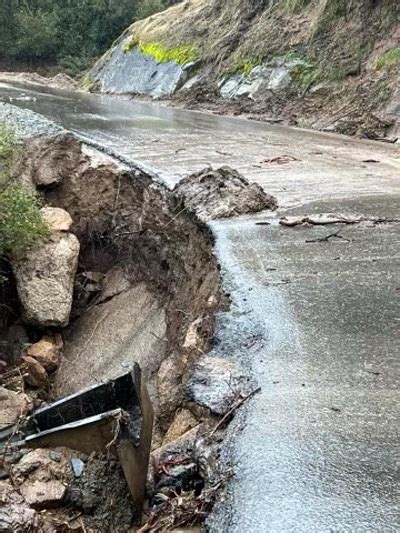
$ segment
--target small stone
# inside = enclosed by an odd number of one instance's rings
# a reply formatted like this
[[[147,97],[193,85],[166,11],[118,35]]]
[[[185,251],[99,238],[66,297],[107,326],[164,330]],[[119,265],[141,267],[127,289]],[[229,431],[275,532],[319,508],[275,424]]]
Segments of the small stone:
[[[201,333],[202,321],[201,317],[190,324],[183,345],[183,349],[189,352],[195,352],[201,347],[202,341]]]
[[[24,379],[28,385],[37,388],[46,388],[48,384],[48,375],[45,369],[37,360],[32,357],[28,356],[24,356],[22,359],[24,372]]]
[[[163,446],[178,439],[179,438],[191,429],[195,427],[199,423],[189,410],[184,409],[177,414],[173,422],[165,436],[163,440]]]
[[[49,458],[53,461],[60,463],[62,459],[62,454],[57,452],[51,451],[49,453]]]
[[[75,476],[77,478],[81,477],[82,474],[85,466],[85,463],[81,460],[77,458],[72,458],[70,462],[71,464],[72,469]]]
[[[45,207],[40,210],[43,219],[49,226],[51,230],[56,231],[68,231],[72,225],[73,221],[71,217],[68,212],[60,208],[49,207]]]
[[[56,371],[60,364],[60,350],[50,337],[46,337],[46,339],[43,339],[37,343],[30,346],[27,351],[27,355],[35,359],[44,367],[46,371],[50,373]]]
[[[55,507],[61,504],[66,494],[66,486],[58,480],[42,481],[37,480],[32,483],[28,481],[22,484],[19,488],[20,491],[27,503],[37,510],[44,509],[51,507]]]
[[[10,390],[0,387],[0,429],[12,424],[16,422],[18,418],[26,414],[28,409],[28,402],[25,394],[20,394]]]

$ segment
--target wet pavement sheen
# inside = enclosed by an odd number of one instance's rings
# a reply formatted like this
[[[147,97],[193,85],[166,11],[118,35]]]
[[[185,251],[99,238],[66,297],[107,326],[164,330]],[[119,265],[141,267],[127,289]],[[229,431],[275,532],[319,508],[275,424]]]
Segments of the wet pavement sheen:
[[[233,303],[230,312],[219,316],[215,352],[223,356],[237,358],[252,371],[262,390],[241,412],[230,427],[225,453],[234,460],[236,475],[230,483],[226,502],[217,508],[210,521],[211,532],[255,533],[260,532],[400,532],[399,482],[400,392],[400,223],[375,224],[368,222],[352,226],[303,227],[287,228],[277,224],[279,215],[333,212],[400,219],[400,147],[226,118],[104,97],[56,92],[48,96],[26,92],[37,100],[12,102],[39,112],[84,135],[152,166],[171,185],[188,172],[213,164],[229,163],[276,195],[282,208],[277,215],[265,214],[212,223],[218,256]],[[299,159],[286,165],[260,165],[261,159],[289,153]],[[21,97],[21,90],[0,85],[0,96]],[[317,241],[342,227],[340,237],[325,242]],[[374,158],[378,163],[363,162]],[[255,225],[261,221],[271,225]]]

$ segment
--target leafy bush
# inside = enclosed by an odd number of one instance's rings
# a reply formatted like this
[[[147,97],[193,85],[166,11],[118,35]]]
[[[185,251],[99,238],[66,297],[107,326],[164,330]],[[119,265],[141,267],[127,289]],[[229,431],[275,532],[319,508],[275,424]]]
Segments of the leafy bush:
[[[4,125],[6,124],[0,122],[0,187],[5,185],[9,177],[14,158],[18,150],[18,145],[14,133],[9,129]]]
[[[42,238],[50,235],[50,229],[41,216],[40,212],[41,202],[37,193],[27,188],[12,182],[10,174],[13,163],[19,149],[14,133],[7,128],[5,124],[0,122],[0,258],[4,255],[16,257],[21,256],[31,244]]]
[[[10,184],[0,194],[0,253],[10,256],[19,257],[26,251],[29,246],[40,239],[50,235],[50,230],[48,226],[42,218],[40,212],[41,202],[39,196],[34,192],[17,184]]]

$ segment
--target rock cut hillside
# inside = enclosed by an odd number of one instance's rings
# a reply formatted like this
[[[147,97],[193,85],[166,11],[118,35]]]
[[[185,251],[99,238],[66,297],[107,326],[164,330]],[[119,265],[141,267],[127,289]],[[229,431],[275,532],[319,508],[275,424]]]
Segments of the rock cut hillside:
[[[238,0],[187,0],[160,13],[131,25],[94,67],[86,79],[87,86],[104,92],[142,94],[158,97],[174,97],[196,107],[216,107],[231,112],[255,113],[301,125],[376,138],[387,131],[396,137],[396,125],[400,112],[400,99],[398,87],[400,67],[400,3],[389,0]]]

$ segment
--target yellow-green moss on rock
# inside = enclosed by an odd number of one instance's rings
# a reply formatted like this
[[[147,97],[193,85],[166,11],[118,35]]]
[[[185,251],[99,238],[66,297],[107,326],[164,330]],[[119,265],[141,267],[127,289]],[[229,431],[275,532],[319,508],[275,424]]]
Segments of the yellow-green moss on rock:
[[[159,63],[165,63],[171,61],[181,65],[196,61],[199,57],[199,52],[197,46],[193,44],[186,44],[175,47],[167,47],[161,43],[153,42],[147,42],[139,41],[137,38],[133,37],[123,46],[124,53],[128,53],[136,47],[146,56],[149,56]]]

